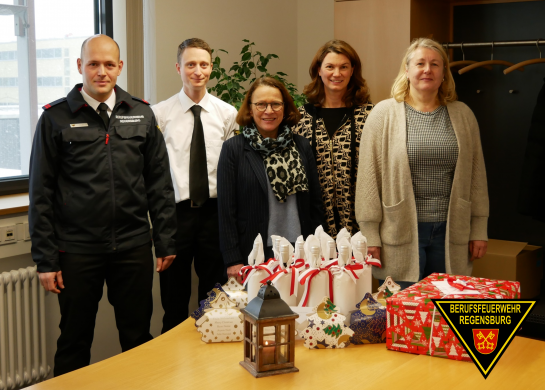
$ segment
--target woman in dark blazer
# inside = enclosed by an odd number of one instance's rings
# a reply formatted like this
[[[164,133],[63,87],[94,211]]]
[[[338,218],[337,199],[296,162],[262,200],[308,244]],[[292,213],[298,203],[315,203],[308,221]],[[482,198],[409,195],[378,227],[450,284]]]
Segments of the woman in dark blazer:
[[[299,122],[300,115],[285,86],[275,78],[265,77],[256,80],[249,89],[237,117],[237,123],[244,127],[241,133],[223,144],[218,165],[218,203],[220,238],[220,245],[228,276],[237,276],[241,267],[247,264],[247,258],[252,249],[253,243],[258,233],[263,237],[266,256],[271,254],[271,234],[281,235],[293,243],[299,235],[306,236],[313,233],[316,227],[322,223],[323,213],[320,188],[315,161],[309,141],[303,137],[292,133],[290,127]]]

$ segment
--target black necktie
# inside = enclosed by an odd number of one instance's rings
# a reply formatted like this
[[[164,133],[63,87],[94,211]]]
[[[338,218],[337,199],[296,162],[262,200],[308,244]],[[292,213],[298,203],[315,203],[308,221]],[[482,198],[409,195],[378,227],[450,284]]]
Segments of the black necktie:
[[[199,207],[203,205],[209,197],[208,177],[207,166],[205,143],[203,128],[200,116],[202,107],[195,105],[190,108],[194,116],[194,124],[190,152],[189,186],[190,198],[193,202],[194,205]]]
[[[100,117],[101,117],[104,122],[107,130],[109,126],[109,119],[110,119],[107,112],[108,106],[104,103],[100,103],[98,107]]]

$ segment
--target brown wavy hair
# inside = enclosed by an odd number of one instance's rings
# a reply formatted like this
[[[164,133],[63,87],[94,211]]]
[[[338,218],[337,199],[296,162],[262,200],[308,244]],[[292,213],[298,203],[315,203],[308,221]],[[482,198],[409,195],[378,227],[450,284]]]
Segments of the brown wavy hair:
[[[305,86],[303,93],[306,95],[308,101],[316,106],[322,106],[325,102],[325,93],[323,81],[319,75],[319,71],[322,65],[324,59],[328,53],[332,53],[343,54],[349,59],[354,70],[349,82],[343,101],[347,107],[355,106],[359,106],[370,102],[370,94],[368,86],[362,75],[362,68],[361,61],[356,51],[345,41],[334,39],[324,44],[317,52],[312,61],[309,69],[309,73],[312,80],[309,84]]]
[[[300,120],[301,116],[292,98],[283,83],[272,77],[263,77],[257,79],[250,87],[239,110],[235,121],[241,126],[247,126],[254,122],[251,113],[251,99],[254,92],[258,87],[265,86],[276,88],[281,92],[284,105],[284,118],[281,124],[291,127],[297,124]]]

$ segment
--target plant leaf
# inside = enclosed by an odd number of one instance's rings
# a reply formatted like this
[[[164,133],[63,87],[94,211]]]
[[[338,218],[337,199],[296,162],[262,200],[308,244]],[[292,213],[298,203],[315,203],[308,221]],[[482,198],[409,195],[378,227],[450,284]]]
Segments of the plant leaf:
[[[246,39],[243,39],[243,43],[244,42],[248,43],[250,41]]]
[[[251,54],[250,52],[246,52],[242,57],[242,61],[249,61],[247,60],[251,59]]]
[[[248,51],[249,47],[249,45],[245,45],[242,49],[240,53],[241,54],[246,53]]]
[[[262,72],[266,73],[267,70],[266,69],[264,66],[257,66],[257,69]]]

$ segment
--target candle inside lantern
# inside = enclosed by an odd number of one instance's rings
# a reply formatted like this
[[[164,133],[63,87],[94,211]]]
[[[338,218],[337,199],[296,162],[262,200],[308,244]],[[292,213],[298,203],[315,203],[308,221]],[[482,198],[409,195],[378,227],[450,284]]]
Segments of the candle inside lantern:
[[[271,364],[275,364],[275,353],[276,349],[274,341],[264,341],[264,345],[262,349],[263,363],[264,365]]]

